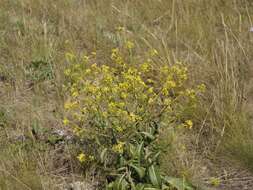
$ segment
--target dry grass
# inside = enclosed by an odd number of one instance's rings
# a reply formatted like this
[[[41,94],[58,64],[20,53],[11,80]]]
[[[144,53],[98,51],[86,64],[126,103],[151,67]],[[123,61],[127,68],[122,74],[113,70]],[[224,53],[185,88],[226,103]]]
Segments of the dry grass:
[[[186,169],[190,176],[196,176],[201,181],[196,164],[203,161],[197,156],[200,152],[207,157],[214,157],[225,152],[231,159],[235,158],[252,168],[253,149],[251,132],[252,128],[247,107],[250,101],[247,84],[250,78],[250,62],[253,56],[252,50],[253,33],[249,32],[253,16],[253,3],[249,0],[235,0],[231,1],[211,0],[148,0],[142,1],[122,0],[118,1],[112,0],[1,0],[0,5],[0,128],[1,140],[0,149],[1,153],[0,166],[0,189],[54,189],[53,187],[44,187],[45,183],[53,183],[49,173],[57,169],[49,152],[56,152],[55,147],[46,147],[45,153],[38,153],[38,147],[32,150],[28,152],[18,146],[16,152],[12,148],[15,137],[25,136],[31,140],[31,144],[37,144],[34,128],[42,130],[39,135],[44,136],[50,134],[51,130],[63,128],[62,121],[64,96],[62,86],[64,80],[63,71],[66,66],[64,52],[74,52],[78,53],[96,51],[98,55],[97,62],[103,61],[110,50],[118,44],[120,39],[115,32],[117,27],[122,26],[126,29],[124,33],[124,38],[130,38],[138,44],[136,51],[141,55],[146,47],[156,48],[160,53],[160,63],[170,64],[177,60],[187,63],[191,71],[191,84],[205,83],[207,87],[206,95],[202,97],[201,104],[194,115],[195,129],[189,134],[183,134],[184,139],[177,137],[178,144],[187,144],[189,151],[184,154],[175,146],[175,153],[183,161],[175,165],[166,165],[173,168],[174,173],[181,175]],[[72,153],[58,154],[72,161]],[[73,170],[67,175],[71,176],[79,170]],[[46,171],[40,173],[41,169],[47,167]],[[65,174],[56,174],[63,178]],[[57,153],[52,156],[57,158]]]

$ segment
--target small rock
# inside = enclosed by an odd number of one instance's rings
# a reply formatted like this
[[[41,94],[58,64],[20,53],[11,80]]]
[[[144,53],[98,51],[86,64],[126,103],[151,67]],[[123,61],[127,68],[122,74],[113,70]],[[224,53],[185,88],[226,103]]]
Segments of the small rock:
[[[76,182],[70,183],[68,186],[63,189],[64,190],[94,190],[94,189],[91,184],[90,184],[86,182],[82,182],[78,181]]]

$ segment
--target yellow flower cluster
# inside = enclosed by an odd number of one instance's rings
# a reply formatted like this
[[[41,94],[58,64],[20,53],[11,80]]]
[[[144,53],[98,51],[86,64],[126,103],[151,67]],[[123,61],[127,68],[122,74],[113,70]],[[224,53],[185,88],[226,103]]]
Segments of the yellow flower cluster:
[[[192,129],[193,125],[193,122],[190,120],[186,120],[185,123],[185,127],[188,127],[186,128]]]
[[[123,152],[125,143],[124,142],[120,142],[120,140],[117,144],[113,145],[112,149],[115,153],[119,153],[122,154]]]
[[[85,153],[81,153],[77,156],[77,160],[78,158],[79,162],[84,163],[86,160],[87,162],[87,155],[83,154]]]
[[[80,153],[77,157],[77,158],[80,163],[84,163],[89,161],[93,161],[94,160],[94,156],[89,155],[82,153]]]
[[[90,131],[94,133],[94,128],[99,131],[99,135],[110,136],[112,130],[118,141],[121,137],[131,133],[138,127],[146,126],[150,119],[163,119],[169,122],[177,120],[180,121],[179,114],[173,112],[182,112],[189,102],[195,100],[198,92],[204,92],[205,85],[199,85],[197,90],[185,87],[188,74],[187,68],[181,63],[177,63],[171,66],[167,65],[163,66],[156,65],[153,60],[155,56],[159,54],[155,49],[150,50],[148,54],[150,57],[143,61],[143,59],[138,61],[129,63],[129,59],[123,59],[123,54],[120,48],[113,48],[111,55],[111,63],[107,64],[96,64],[95,53],[91,53],[88,57],[86,54],[82,60],[77,63],[76,59],[71,55],[67,55],[68,61],[74,60],[64,72],[69,81],[65,86],[68,98],[64,106],[67,116],[63,121],[64,125],[72,125],[76,134],[80,137],[83,131]],[[119,141],[118,144],[114,145],[112,150],[121,153],[125,144]],[[128,50],[134,48],[134,44],[128,40],[125,47]],[[191,120],[187,120],[184,124],[189,128],[192,128],[193,124]],[[79,155],[78,160],[85,160],[85,155]],[[166,113],[165,117],[160,116]],[[80,130],[85,127],[85,130]]]
[[[126,41],[125,47],[130,50],[134,48],[135,46],[133,42],[128,40],[129,41]]]

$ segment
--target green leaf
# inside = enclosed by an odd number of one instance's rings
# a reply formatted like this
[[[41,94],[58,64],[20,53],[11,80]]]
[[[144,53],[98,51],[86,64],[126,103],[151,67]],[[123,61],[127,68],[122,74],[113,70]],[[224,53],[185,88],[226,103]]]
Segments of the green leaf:
[[[146,169],[143,167],[137,166],[133,164],[130,164],[130,168],[131,166],[136,172],[139,176],[140,180],[141,179],[145,176]]]
[[[128,174],[128,181],[129,181],[131,186],[131,190],[136,190],[136,186],[133,179],[132,180],[131,174]]]
[[[171,190],[171,187],[164,184],[162,184],[162,190]]]
[[[136,189],[137,190],[144,190],[145,186],[144,184],[137,184]]]
[[[123,178],[125,178],[126,174],[122,175],[117,181],[116,179],[115,188],[116,186],[115,190],[126,190],[126,188],[128,185],[127,181]]]
[[[136,147],[132,144],[129,143],[129,148],[130,154],[132,158],[136,158],[137,152]]]
[[[124,178],[122,181],[121,190],[127,190],[129,186],[129,184]]]
[[[151,140],[154,140],[155,138],[155,136],[150,133],[146,132],[141,132],[142,135],[143,133],[143,135]]]
[[[161,177],[158,171],[155,167],[156,166],[152,165],[148,168],[149,178],[151,182],[155,187],[160,188],[161,186]]]
[[[178,190],[194,190],[194,188],[186,181],[184,179],[172,177],[164,177],[164,180],[173,187],[177,189]]]
[[[112,182],[107,185],[106,186],[106,190],[113,190],[114,184],[116,182]]]
[[[161,151],[157,152],[152,158],[152,160],[153,162],[158,160],[159,155],[160,157]]]
[[[119,163],[119,167],[124,167],[125,166],[127,162],[122,154],[121,156],[120,154]]]
[[[142,156],[144,145],[144,141],[142,141],[141,144],[140,143],[137,149],[137,152],[139,164],[141,161]]]
[[[104,148],[100,155],[100,159],[102,163],[104,163],[106,159],[107,148]]]

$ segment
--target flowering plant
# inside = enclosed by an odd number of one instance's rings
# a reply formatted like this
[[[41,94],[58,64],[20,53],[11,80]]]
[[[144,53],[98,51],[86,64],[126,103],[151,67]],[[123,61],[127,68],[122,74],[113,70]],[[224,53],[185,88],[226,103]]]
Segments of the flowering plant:
[[[150,129],[153,135],[159,133],[159,127],[169,127],[172,123],[178,126],[184,126],[190,129],[193,127],[193,122],[188,118],[184,118],[184,112],[195,107],[197,100],[197,94],[204,90],[204,84],[195,89],[191,88],[186,88],[188,75],[187,67],[178,62],[171,66],[166,64],[162,65],[157,65],[155,60],[159,55],[157,50],[149,50],[149,55],[144,61],[131,57],[130,59],[122,53],[124,49],[114,48],[110,56],[111,62],[103,64],[96,64],[96,52],[84,57],[80,60],[74,55],[69,53],[65,55],[70,65],[64,72],[69,81],[65,86],[68,97],[64,106],[66,113],[66,117],[63,121],[65,125],[71,126],[76,136],[83,140],[87,139],[91,140],[96,144],[97,148],[93,150],[93,155],[98,155],[97,153],[102,152],[103,154],[99,159],[104,160],[105,150],[115,156],[110,156],[114,162],[118,162],[118,158],[128,154],[125,152],[133,142],[139,141],[138,133],[145,134],[151,138]],[[133,42],[127,41],[125,48],[130,51],[129,56],[133,56],[132,51],[135,46]]]

